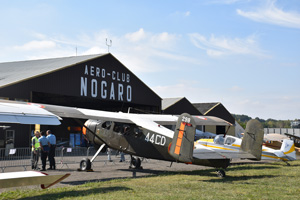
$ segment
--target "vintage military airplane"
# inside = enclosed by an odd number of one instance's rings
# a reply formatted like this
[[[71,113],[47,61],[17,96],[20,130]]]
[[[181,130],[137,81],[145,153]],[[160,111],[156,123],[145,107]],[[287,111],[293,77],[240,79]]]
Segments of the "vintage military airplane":
[[[81,161],[80,166],[81,170],[87,170],[91,168],[91,164],[100,152],[107,147],[118,150],[131,155],[131,163],[135,168],[139,168],[141,164],[140,159],[132,157],[134,156],[155,159],[214,167],[218,169],[217,174],[222,177],[226,176],[224,170],[228,167],[232,158],[236,158],[261,159],[263,132],[262,127],[258,121],[253,120],[248,123],[240,151],[223,154],[215,151],[211,148],[201,149],[194,149],[194,139],[197,125],[214,125],[231,126],[233,125],[217,117],[205,116],[192,116],[186,113],[179,116],[172,115],[119,113],[69,107],[40,104],[13,102],[1,100],[0,103],[0,122],[15,122],[27,124],[37,123],[42,124],[60,124],[59,120],[64,117],[78,119],[88,119],[84,125],[83,134],[99,149],[91,160],[85,159]],[[176,125],[174,130],[165,127],[165,126]]]
[[[233,136],[227,135],[225,137],[222,135],[218,135],[211,141],[203,140],[201,139],[195,142],[195,148],[197,149],[201,149],[207,147],[213,149],[218,152],[226,152],[239,151],[241,146],[242,140],[242,139]],[[276,161],[278,160],[286,162],[287,161],[291,161],[296,160],[296,155],[294,142],[292,140],[286,139],[284,139],[282,144],[280,150],[276,150],[265,146],[262,147],[262,152],[261,159],[264,160],[272,160]]]

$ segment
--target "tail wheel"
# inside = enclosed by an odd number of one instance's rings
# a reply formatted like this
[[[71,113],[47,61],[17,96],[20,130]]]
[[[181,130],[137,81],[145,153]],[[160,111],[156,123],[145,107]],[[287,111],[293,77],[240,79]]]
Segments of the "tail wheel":
[[[90,159],[86,158],[85,158],[81,160],[80,165],[80,170],[84,171],[92,169],[91,168],[91,164]]]
[[[223,178],[226,176],[225,171],[223,170],[217,170],[216,172],[218,177]]]
[[[131,162],[131,164],[135,167],[133,168],[137,168],[136,169],[141,167],[141,162],[140,158],[136,158],[132,157]]]

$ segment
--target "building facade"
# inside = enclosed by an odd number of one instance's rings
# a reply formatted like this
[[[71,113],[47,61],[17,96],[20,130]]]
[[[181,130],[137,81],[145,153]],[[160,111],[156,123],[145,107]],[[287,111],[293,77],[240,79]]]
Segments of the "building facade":
[[[111,54],[81,56],[16,62],[0,63],[0,98],[10,100],[49,104],[92,109],[110,111],[134,112],[153,113],[160,113],[161,109],[161,98],[154,92],[134,74]],[[13,143],[15,147],[23,147],[29,145],[32,132],[40,126],[15,125],[10,125],[10,128],[0,129],[0,144],[0,148],[8,142]],[[72,119],[63,119],[62,125],[49,127],[45,126],[40,127],[41,130],[52,129],[57,137],[58,141],[64,142],[70,140],[70,134],[76,134],[76,145],[78,145],[78,135],[81,131],[81,126]]]

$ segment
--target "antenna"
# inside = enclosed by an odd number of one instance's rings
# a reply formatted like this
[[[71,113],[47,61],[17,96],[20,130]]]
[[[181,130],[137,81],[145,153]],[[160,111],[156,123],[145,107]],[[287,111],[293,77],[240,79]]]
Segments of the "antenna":
[[[108,52],[109,54],[109,49],[112,45],[112,40],[110,40],[110,44],[108,44],[108,39],[106,37],[106,44],[108,48]]]
[[[76,57],[77,55],[77,44],[75,48],[76,52]]]

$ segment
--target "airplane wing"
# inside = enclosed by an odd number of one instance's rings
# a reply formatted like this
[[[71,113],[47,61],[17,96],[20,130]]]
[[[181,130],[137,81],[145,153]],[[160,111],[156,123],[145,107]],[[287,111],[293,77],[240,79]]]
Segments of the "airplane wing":
[[[0,173],[0,188],[4,188],[15,187],[33,185],[41,185],[41,188],[44,189],[48,188],[68,177],[70,175],[69,173],[62,175],[48,175],[48,174],[36,171],[26,171],[22,172],[16,172]]]
[[[71,107],[50,105],[44,104],[37,104],[21,102],[15,102],[4,100],[0,100],[0,122],[6,122],[5,117],[12,115],[14,116],[31,117],[28,121],[22,118],[24,120],[19,120],[14,118],[9,121],[10,123],[14,120],[18,123],[28,123],[34,121],[35,117],[40,117],[46,121],[46,119],[58,120],[57,116],[62,117],[82,119],[92,119],[99,120],[120,122],[125,123],[135,123],[142,126],[145,125],[146,120],[148,122],[152,121],[161,125],[176,125],[179,116],[175,115],[149,114],[137,114],[117,112],[112,112],[96,110]],[[224,125],[222,126],[233,125],[228,122],[219,118],[215,117],[207,116],[191,116],[195,119],[196,125]],[[23,109],[26,109],[26,115],[24,116]],[[41,110],[46,111],[43,114]],[[35,122],[32,124],[40,124]],[[140,120],[137,119],[143,119],[143,122]]]
[[[55,125],[59,125],[60,123],[59,118],[53,114],[42,108],[33,104],[26,104],[8,103],[4,103],[0,102],[0,122],[3,123],[13,123],[30,124],[34,124]]]

